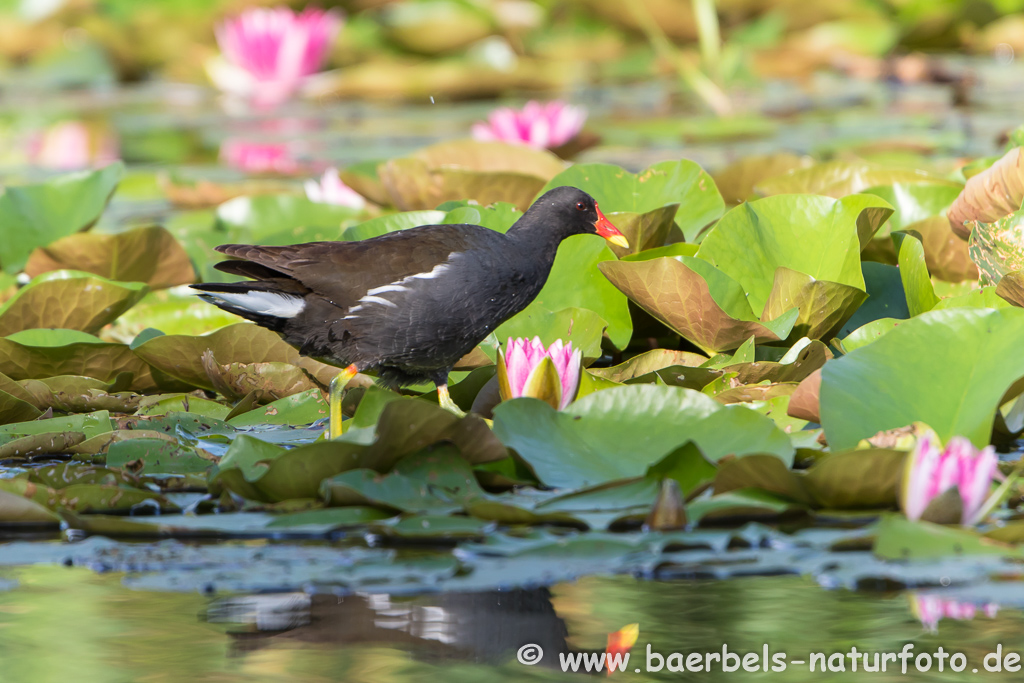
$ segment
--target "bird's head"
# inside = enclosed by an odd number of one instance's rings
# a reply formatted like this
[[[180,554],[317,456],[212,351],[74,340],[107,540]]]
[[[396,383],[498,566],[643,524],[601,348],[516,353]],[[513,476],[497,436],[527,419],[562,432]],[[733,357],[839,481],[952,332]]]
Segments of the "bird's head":
[[[560,227],[565,233],[566,237],[573,234],[597,234],[611,243],[623,248],[629,248],[628,240],[605,216],[599,208],[596,200],[586,192],[571,186],[560,186],[549,191],[536,200],[526,214],[537,212],[545,217],[545,222],[550,221]]]

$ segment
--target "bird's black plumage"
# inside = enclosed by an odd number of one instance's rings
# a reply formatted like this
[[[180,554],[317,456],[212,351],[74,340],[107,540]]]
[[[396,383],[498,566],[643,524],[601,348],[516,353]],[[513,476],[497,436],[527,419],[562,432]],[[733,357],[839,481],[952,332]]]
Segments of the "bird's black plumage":
[[[318,242],[286,246],[224,245],[216,249],[233,259],[216,264],[220,271],[252,278],[245,282],[193,285],[207,301],[278,332],[302,354],[363,371],[376,368],[383,384],[394,387],[430,380],[442,387],[454,364],[503,322],[525,308],[538,294],[547,280],[560,242],[571,235],[597,232],[597,226],[620,236],[600,212],[593,198],[575,187],[558,187],[542,195],[505,234],[479,226],[466,224],[422,226],[356,242]]]

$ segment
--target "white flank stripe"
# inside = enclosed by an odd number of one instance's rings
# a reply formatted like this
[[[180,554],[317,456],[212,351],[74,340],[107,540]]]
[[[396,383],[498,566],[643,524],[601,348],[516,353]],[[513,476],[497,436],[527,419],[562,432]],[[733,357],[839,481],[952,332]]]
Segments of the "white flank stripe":
[[[374,303],[386,306],[387,307],[392,307],[397,308],[397,304],[393,302],[383,298],[375,296],[371,296],[367,295],[362,297],[359,302],[368,304],[370,303]]]
[[[304,299],[298,297],[266,291],[250,291],[245,293],[210,292],[209,294],[230,304],[250,311],[259,314],[282,318],[293,318],[303,311],[306,305]]]
[[[367,295],[376,295],[388,292],[400,292],[407,291],[408,288],[400,284],[390,284],[371,289],[366,292]]]
[[[448,263],[437,264],[430,272],[416,274],[402,279],[399,284],[408,280],[415,279],[433,279],[450,269]]]

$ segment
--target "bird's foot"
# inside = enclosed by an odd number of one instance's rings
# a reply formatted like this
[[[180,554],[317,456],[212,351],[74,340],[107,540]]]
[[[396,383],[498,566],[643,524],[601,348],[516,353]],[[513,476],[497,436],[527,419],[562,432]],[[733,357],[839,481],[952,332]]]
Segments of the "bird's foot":
[[[465,417],[466,415],[451,398],[446,384],[437,386],[439,406],[460,417]]]
[[[344,390],[349,381],[359,372],[354,364],[344,369],[332,380],[329,390],[329,430],[326,438],[333,439],[342,434],[344,430],[342,410],[342,402]]]

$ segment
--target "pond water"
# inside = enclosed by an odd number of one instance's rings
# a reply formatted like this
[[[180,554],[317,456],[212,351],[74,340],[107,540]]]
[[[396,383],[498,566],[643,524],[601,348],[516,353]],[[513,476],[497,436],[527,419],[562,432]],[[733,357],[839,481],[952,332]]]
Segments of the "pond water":
[[[978,610],[973,620],[942,619],[932,633],[912,613],[913,596],[907,593],[822,590],[813,580],[792,576],[738,578],[727,582],[704,580],[646,581],[628,577],[593,577],[538,589],[396,596],[366,591],[353,594],[258,593],[205,596],[197,592],[165,592],[125,588],[125,573],[56,566],[6,568],[0,576],[8,589],[0,594],[0,680],[9,681],[343,681],[373,683],[435,680],[442,675],[449,681],[561,680],[575,675],[559,673],[557,654],[602,651],[607,634],[630,622],[641,624],[629,671],[615,674],[625,680],[723,680],[731,676],[792,681],[821,680],[822,674],[797,663],[815,652],[898,652],[913,642],[914,652],[963,652],[968,664],[963,673],[929,671],[900,673],[897,660],[885,673],[853,673],[847,657],[845,667],[847,680],[955,680],[1009,677],[984,671],[984,656],[1001,643],[1005,653],[1024,649],[1024,618],[1018,609]],[[691,673],[646,671],[647,644],[657,654],[733,651],[787,653],[785,672]],[[539,664],[528,667],[516,662],[517,649],[530,642],[541,646],[546,654]]]

